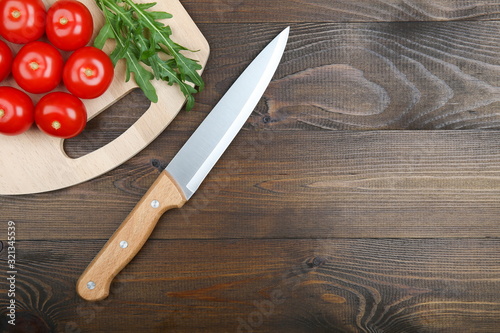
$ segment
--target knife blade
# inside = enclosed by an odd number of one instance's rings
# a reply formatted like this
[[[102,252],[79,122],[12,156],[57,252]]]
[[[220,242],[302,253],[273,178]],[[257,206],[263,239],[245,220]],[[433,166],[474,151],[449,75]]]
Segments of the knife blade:
[[[182,207],[192,196],[242,127],[252,112],[268,86],[280,62],[286,46],[290,28],[288,27],[273,39],[248,66],[233,84],[160,175],[92,261],[77,281],[76,291],[84,300],[95,301],[102,300],[108,296],[112,280],[134,257],[146,242],[163,213],[170,209]]]

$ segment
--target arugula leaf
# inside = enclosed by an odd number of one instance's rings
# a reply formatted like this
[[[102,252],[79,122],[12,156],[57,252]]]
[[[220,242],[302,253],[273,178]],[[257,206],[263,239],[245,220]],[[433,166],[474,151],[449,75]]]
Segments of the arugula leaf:
[[[132,0],[95,0],[105,17],[105,23],[99,32],[94,42],[94,46],[102,48],[108,38],[116,40],[116,45],[110,56],[115,65],[121,59],[125,59],[126,67],[126,82],[130,79],[132,73],[137,84],[152,102],[158,102],[156,91],[151,82],[152,79],[164,80],[170,85],[177,84],[186,98],[186,110],[191,110],[195,101],[193,95],[200,91],[204,88],[204,82],[198,72],[202,67],[197,61],[183,55],[179,51],[191,51],[186,48],[174,42],[170,37],[172,33],[171,28],[159,21],[173,17],[170,13],[149,10],[157,3],[136,3]]]
[[[154,71],[158,76],[155,78],[161,78],[168,82],[171,85],[177,83],[183,93],[187,98],[186,109],[189,110],[194,106],[194,97],[191,95],[197,92],[195,88],[178,78],[177,73],[174,69],[174,59],[166,60],[166,61],[159,58],[157,54],[155,54],[147,59],[146,63],[150,64]]]
[[[135,11],[136,15],[144,21],[145,26],[150,32],[151,43],[164,46],[163,50],[174,58],[182,80],[191,82],[198,86],[201,91],[204,87],[204,83],[200,76],[196,71],[202,68],[195,60],[187,58],[178,51],[184,50],[188,50],[184,47],[174,42],[170,39],[171,31],[169,27],[167,30],[164,24],[155,20],[153,15],[149,12],[143,10],[131,0],[123,0]]]

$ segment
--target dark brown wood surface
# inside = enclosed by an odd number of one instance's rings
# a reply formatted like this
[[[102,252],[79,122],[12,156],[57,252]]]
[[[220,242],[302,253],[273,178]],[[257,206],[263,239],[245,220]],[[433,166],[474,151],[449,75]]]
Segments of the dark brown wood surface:
[[[195,110],[180,113],[166,131],[141,153],[113,171],[86,183],[50,193],[0,197],[0,332],[369,332],[386,333],[451,332],[498,332],[500,325],[500,19],[500,1],[300,0],[264,1],[250,0],[186,0],[182,2],[210,43],[211,53],[205,72],[206,89],[198,95]],[[74,290],[78,277],[190,135],[250,61],[285,26],[292,27],[288,46],[276,75],[248,122],[192,199],[181,209],[167,212],[138,256],[117,276],[110,297],[96,304],[81,300]],[[82,137],[66,141],[66,151],[73,157],[84,155],[120,135],[147,107],[148,101],[136,90],[91,122]],[[7,221],[16,222],[16,327],[7,324],[9,299]]]

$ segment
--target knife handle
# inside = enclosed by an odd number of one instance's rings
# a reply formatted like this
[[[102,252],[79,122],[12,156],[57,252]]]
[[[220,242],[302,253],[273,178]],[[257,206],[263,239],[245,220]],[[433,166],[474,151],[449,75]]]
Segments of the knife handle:
[[[185,196],[171,176],[165,170],[160,175],[147,192],[96,256],[83,273],[77,283],[77,292],[84,300],[95,301],[102,300],[108,296],[111,283],[114,277],[130,262],[143,246],[149,237],[162,214],[169,209],[182,207],[187,200]]]

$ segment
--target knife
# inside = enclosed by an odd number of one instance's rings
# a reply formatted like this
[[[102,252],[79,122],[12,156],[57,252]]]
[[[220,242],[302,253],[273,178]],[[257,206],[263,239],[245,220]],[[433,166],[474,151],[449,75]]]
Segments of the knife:
[[[176,155],[112,236],[82,274],[77,283],[77,292],[84,300],[95,301],[102,300],[108,296],[112,280],[134,257],[146,242],[163,213],[170,209],[182,207],[186,201],[190,199],[210,171],[245,123],[269,84],[280,62],[286,46],[290,29],[288,27],[272,40],[249,65],[221,99]]]

